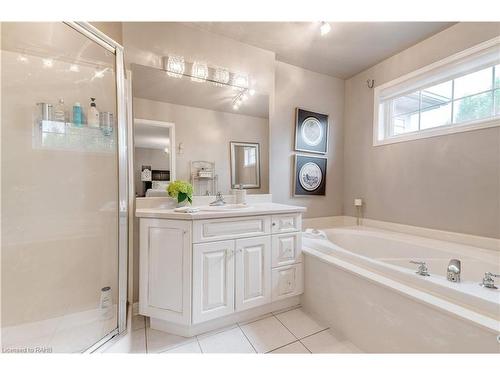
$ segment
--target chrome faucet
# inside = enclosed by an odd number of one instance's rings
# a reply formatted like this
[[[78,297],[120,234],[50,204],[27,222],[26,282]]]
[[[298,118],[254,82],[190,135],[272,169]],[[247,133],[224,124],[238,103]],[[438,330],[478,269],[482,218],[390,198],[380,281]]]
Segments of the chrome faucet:
[[[447,269],[447,280],[451,282],[460,282],[461,270],[461,261],[457,259],[451,259],[449,262]]]
[[[211,206],[221,206],[226,204],[226,202],[225,202],[221,192],[218,192],[216,196],[216,200],[208,204]]]
[[[485,288],[494,289],[499,289],[497,288],[499,287],[495,286],[493,277],[500,277],[500,275],[491,273],[492,272],[486,272],[481,283],[479,285]]]
[[[419,265],[417,270],[416,273],[417,274],[421,276],[430,276],[426,263],[427,262],[422,262],[411,260],[410,263]]]

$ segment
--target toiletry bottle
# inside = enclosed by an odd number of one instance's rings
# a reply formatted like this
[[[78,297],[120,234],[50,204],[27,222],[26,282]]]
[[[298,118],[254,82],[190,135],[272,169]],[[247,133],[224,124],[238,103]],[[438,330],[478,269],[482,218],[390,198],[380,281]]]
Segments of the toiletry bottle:
[[[112,300],[111,287],[107,286],[101,289],[100,303],[100,307],[101,319],[105,320],[109,319],[113,317],[113,304]]]
[[[96,107],[95,98],[91,98],[90,97],[91,101],[88,113],[88,125],[89,127],[98,128],[99,126],[99,112]]]
[[[73,121],[74,126],[81,127],[83,126],[82,111],[81,107],[79,102],[76,102],[73,107]]]
[[[54,121],[61,122],[66,122],[66,114],[64,100],[63,98],[60,98],[57,105],[55,106],[54,113]]]

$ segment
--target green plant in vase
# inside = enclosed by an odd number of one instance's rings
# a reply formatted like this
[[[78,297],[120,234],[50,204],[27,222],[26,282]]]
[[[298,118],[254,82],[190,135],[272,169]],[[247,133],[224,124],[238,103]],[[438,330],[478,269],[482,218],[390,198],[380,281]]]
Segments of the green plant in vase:
[[[185,205],[186,201],[192,204],[193,187],[189,182],[181,180],[176,180],[169,184],[167,188],[167,192],[169,196],[177,200],[178,206]]]

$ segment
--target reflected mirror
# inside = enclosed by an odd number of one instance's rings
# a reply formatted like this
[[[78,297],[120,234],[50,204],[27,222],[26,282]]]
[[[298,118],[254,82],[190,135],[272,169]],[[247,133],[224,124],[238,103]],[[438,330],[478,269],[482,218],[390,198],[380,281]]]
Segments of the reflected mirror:
[[[260,188],[260,160],[259,143],[230,142],[231,166],[231,187],[234,189],[240,188],[247,189],[249,188],[254,189]]]

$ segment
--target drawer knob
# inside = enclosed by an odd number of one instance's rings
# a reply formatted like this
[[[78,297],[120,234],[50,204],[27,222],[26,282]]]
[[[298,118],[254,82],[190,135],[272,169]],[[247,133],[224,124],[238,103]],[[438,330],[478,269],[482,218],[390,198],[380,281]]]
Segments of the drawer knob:
[[[274,223],[273,221],[272,226],[276,226],[277,225],[275,221]]]

